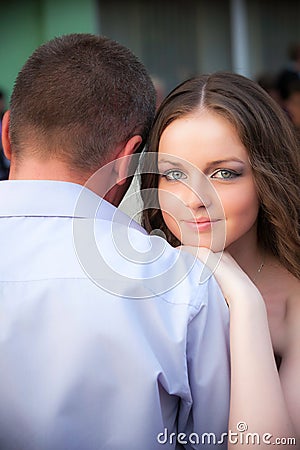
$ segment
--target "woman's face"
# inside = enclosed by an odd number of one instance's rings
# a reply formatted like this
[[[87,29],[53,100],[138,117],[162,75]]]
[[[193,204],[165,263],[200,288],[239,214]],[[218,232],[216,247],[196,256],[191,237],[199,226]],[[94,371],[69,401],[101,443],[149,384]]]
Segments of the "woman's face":
[[[228,121],[215,113],[204,111],[179,118],[172,122],[163,132],[159,144],[158,158],[159,180],[158,190],[159,201],[165,223],[170,230],[184,245],[201,246],[211,248],[215,251],[220,251],[242,238],[256,234],[256,224],[259,207],[259,203],[247,151],[241,142],[233,125]]]

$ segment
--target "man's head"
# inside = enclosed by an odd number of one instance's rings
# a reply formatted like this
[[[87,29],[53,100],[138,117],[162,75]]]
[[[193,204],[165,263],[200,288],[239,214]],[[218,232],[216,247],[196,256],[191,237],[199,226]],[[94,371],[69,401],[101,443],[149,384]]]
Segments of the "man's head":
[[[104,37],[86,34],[72,34],[53,39],[38,48],[27,61],[16,79],[10,103],[10,116],[8,136],[11,156],[17,168],[25,159],[32,158],[46,164],[55,161],[63,162],[73,171],[89,175],[108,162],[117,157],[128,141],[135,136],[141,136],[133,140],[132,150],[137,151],[146,139],[152,122],[155,110],[155,91],[150,78],[141,62],[126,48],[116,42]]]

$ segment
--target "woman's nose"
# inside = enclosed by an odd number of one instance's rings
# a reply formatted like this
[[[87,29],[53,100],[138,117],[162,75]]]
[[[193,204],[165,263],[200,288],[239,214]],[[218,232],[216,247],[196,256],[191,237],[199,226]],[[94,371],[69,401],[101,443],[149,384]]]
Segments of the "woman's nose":
[[[210,206],[211,202],[211,197],[207,191],[207,189],[202,185],[206,183],[201,183],[201,186],[198,182],[196,186],[190,186],[186,185],[184,188],[184,196],[183,200],[186,206],[192,210],[196,210],[200,208],[206,208]]]

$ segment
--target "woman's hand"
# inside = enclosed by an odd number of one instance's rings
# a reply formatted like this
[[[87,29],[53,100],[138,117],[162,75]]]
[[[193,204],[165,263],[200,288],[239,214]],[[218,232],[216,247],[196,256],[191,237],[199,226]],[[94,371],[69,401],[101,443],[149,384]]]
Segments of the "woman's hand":
[[[215,253],[208,249],[203,247],[180,246],[178,249],[189,252],[201,260],[215,277],[229,306],[232,306],[233,302],[238,301],[240,297],[252,299],[256,298],[263,302],[262,296],[261,295],[257,288],[247,275],[241,268],[230,254],[224,251]]]

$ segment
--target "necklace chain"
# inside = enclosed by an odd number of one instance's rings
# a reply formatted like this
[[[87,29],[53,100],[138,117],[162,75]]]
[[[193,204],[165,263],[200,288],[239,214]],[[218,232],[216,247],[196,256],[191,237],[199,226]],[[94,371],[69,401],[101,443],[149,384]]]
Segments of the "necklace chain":
[[[253,281],[254,284],[258,276],[261,272],[264,266],[265,262],[264,257],[263,259],[258,268],[257,267],[256,275],[254,277],[252,281]]]
[[[264,261],[262,261],[258,269],[257,268],[257,273],[260,273],[262,270],[264,266]]]

